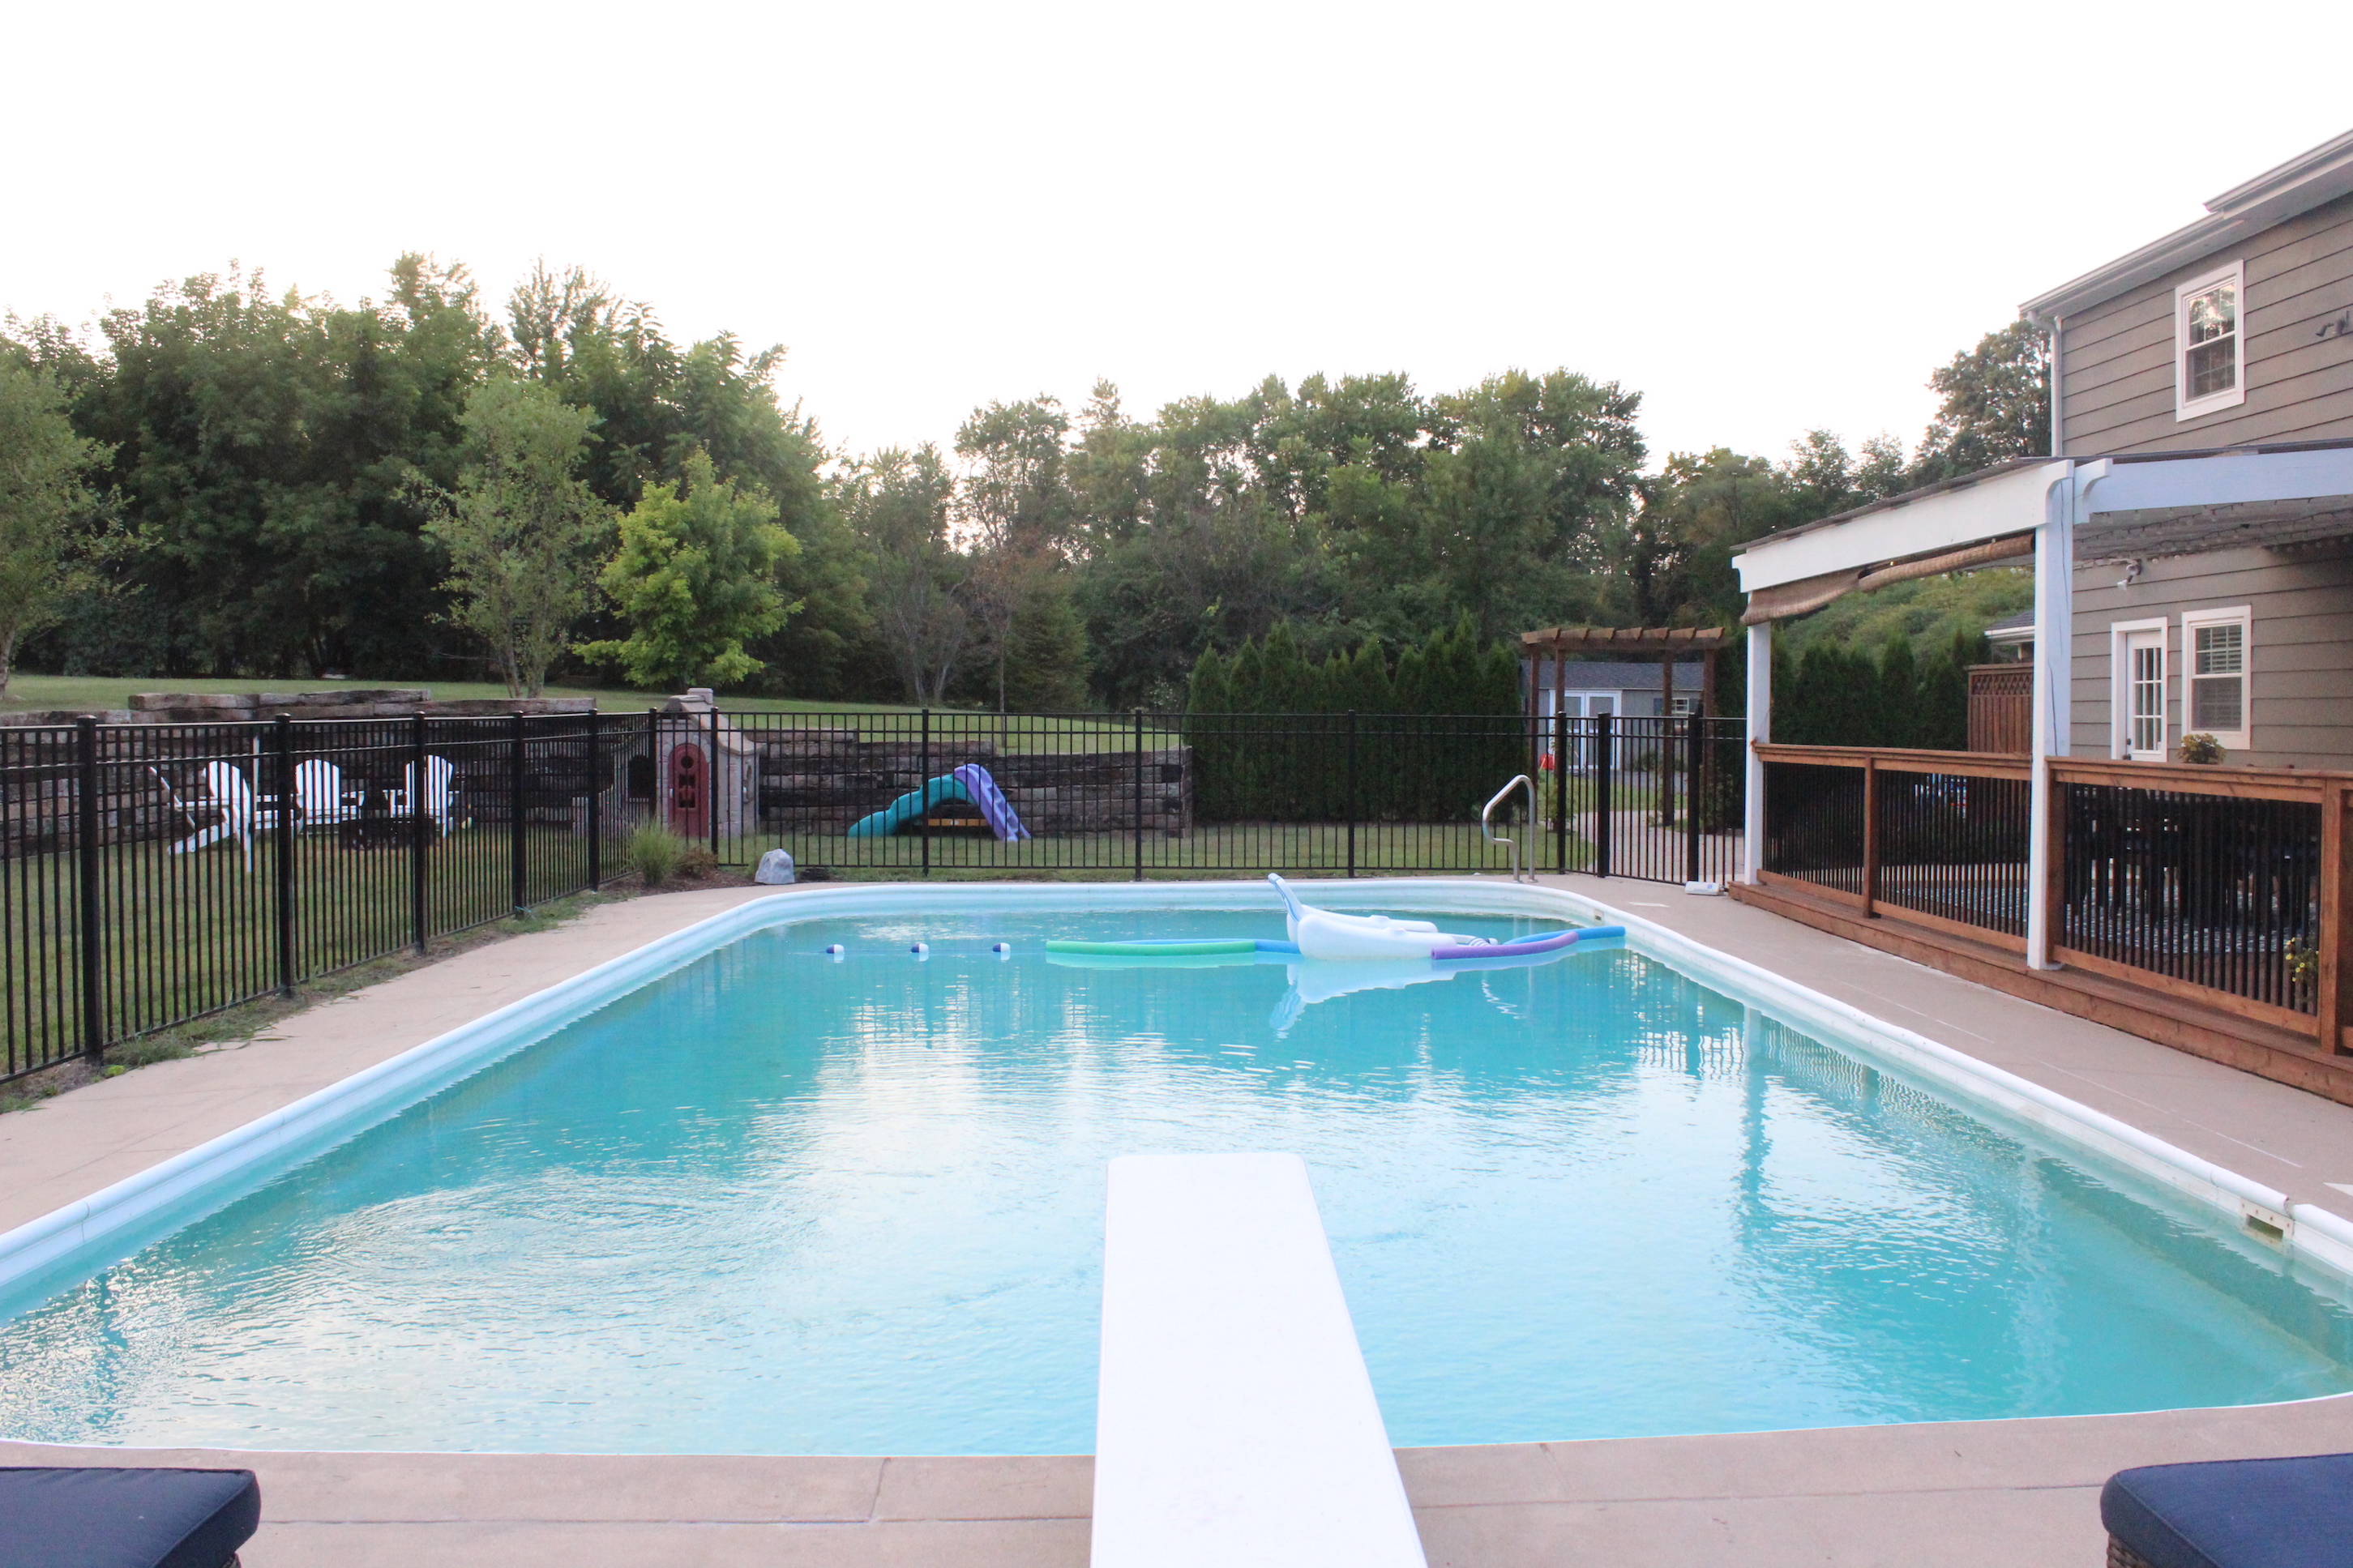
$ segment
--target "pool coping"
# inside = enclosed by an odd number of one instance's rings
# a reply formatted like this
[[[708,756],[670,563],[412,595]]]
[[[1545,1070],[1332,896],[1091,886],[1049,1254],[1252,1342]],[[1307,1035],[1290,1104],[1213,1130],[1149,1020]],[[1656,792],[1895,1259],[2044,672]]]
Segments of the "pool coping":
[[[1167,908],[1262,910],[1271,896],[1261,881],[1102,884],[851,884],[796,889],[790,897],[752,898],[491,1011],[0,1235],[0,1289],[44,1271],[82,1248],[130,1232],[160,1211],[227,1191],[248,1171],[332,1137],[354,1132],[718,948],[771,926],[826,918],[1002,907],[1009,899],[1032,910]],[[1327,907],[1410,907],[1419,912],[1535,917],[1625,925],[1630,944],[1700,982],[1734,994],[1799,1029],[1886,1059],[1965,1099],[1997,1110],[2235,1218],[2254,1236],[2337,1273],[2353,1278],[2353,1220],[2263,1184],[2063,1094],[1649,920],[1567,889],[1465,877],[1316,882],[1311,896]]]

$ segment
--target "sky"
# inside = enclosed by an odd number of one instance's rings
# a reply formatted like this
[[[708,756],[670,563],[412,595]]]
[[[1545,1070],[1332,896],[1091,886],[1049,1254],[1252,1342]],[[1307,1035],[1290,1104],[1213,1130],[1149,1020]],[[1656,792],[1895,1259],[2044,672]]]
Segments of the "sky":
[[[2203,200],[2353,125],[2353,79],[2324,62],[2353,58],[2353,5],[1975,5],[1377,4],[991,5],[126,5],[90,0],[0,14],[8,232],[0,247],[0,310],[84,321],[186,274],[260,268],[269,284],[353,300],[383,292],[385,268],[405,249],[465,262],[495,301],[537,262],[585,265],[689,340],[723,331],[789,351],[777,384],[842,451],[943,441],[976,405],[1048,393],[1074,407],[1105,377],[1135,416],[1187,395],[1240,395],[1262,378],[1405,370],[1424,391],[1451,391],[1507,368],[1568,368],[1639,391],[1652,456],[1719,445],[1778,456],[1807,428],[1916,439],[1936,405],[1926,376],[2037,294],[2200,216]]]

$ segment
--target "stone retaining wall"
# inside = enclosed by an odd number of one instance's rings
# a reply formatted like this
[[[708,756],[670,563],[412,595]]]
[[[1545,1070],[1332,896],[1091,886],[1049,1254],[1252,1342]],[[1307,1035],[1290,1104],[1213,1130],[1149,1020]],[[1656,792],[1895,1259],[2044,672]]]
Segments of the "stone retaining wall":
[[[799,730],[780,733],[757,731],[759,819],[767,831],[836,833],[923,784],[926,757],[919,742],[863,741],[855,731]],[[967,763],[986,767],[1033,836],[1050,836],[1132,831],[1134,825],[1137,754],[1130,750],[1080,752],[1000,752],[992,742],[940,740],[928,749],[929,775],[941,776]],[[1190,831],[1193,816],[1192,748],[1181,746],[1144,752],[1144,830],[1173,837]]]

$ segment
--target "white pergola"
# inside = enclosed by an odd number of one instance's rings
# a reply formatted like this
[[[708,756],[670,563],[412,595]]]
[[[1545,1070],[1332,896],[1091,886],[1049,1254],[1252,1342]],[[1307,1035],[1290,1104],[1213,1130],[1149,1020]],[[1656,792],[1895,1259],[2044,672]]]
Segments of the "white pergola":
[[[2249,545],[2278,545],[2353,534],[2353,441],[2202,452],[2020,460],[1756,541],[1734,559],[1748,600],[1747,724],[1751,742],[1770,741],[1772,621],[1820,607],[1849,591],[2010,560],[2031,560],[2036,576],[2027,961],[2035,968],[2052,968],[2045,897],[2052,788],[2049,760],[2066,755],[2072,671],[2072,594],[2073,563],[2188,554]],[[1751,745],[1747,759],[1742,881],[1757,882],[1764,839],[1763,764]]]

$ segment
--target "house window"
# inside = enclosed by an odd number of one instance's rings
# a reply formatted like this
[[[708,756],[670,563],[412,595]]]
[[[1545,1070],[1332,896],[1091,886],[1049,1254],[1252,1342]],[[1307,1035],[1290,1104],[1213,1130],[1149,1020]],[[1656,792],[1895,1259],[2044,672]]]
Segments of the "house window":
[[[2160,619],[2117,623],[2111,627],[2115,693],[2114,756],[2137,761],[2164,761],[2168,753],[2168,621]]]
[[[2251,729],[2251,613],[2247,607],[2187,612],[2183,616],[2182,657],[2186,685],[2183,721],[2185,732],[2212,733],[2227,750],[2249,750]]]
[[[2242,310],[2243,263],[2236,263],[2190,281],[2176,290],[2177,419],[2187,419],[2241,404],[2244,398]]]

